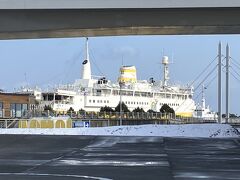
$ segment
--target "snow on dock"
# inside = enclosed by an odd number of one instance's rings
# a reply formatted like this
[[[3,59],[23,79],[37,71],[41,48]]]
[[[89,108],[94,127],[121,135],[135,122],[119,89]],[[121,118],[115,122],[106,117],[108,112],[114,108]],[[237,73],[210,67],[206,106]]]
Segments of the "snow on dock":
[[[83,128],[85,127],[77,128],[60,128],[56,129],[52,128],[47,129],[19,128],[0,129],[0,134],[21,134],[44,135],[84,135],[107,136],[151,136],[174,137],[196,137],[219,138],[236,137],[240,137],[240,134],[238,130],[227,124],[187,124],[183,125],[149,125],[127,126],[119,126],[105,127]]]

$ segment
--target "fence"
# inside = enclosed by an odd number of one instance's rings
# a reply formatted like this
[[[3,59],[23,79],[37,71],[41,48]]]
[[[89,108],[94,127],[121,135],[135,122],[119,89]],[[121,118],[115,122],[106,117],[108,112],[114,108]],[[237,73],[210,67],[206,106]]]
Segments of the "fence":
[[[121,112],[123,113],[115,112],[71,112],[63,113],[65,112],[59,113],[60,112],[42,111],[33,110],[25,113],[24,112],[21,118],[25,118],[42,117],[56,117],[64,115],[66,115],[73,119],[116,119],[114,120],[123,119],[174,119],[178,118],[181,119],[184,117],[175,116],[175,114],[168,113],[152,112],[151,113],[147,112]]]
[[[19,119],[0,119],[0,128],[17,128],[18,127]]]
[[[34,128],[62,128],[66,126],[58,126],[60,127],[54,126],[46,126],[46,121],[47,121],[49,125],[49,121],[53,121],[55,120],[47,119],[38,120],[37,119],[38,123],[36,123],[36,119],[32,118],[34,119],[0,119],[0,128],[19,128],[17,127],[25,128],[29,128],[27,127]],[[166,120],[154,119],[150,120],[150,119],[146,120],[142,119],[122,119],[122,125],[136,125],[157,124],[189,124],[210,123],[215,123],[215,121],[200,121],[187,119],[183,120]],[[120,120],[112,119],[73,119],[72,121],[72,125],[73,128],[82,127],[99,127],[116,126],[120,125]],[[72,127],[71,126],[67,126],[70,127]]]
[[[112,112],[106,113],[108,112],[83,112],[75,113],[71,112],[67,114],[72,120],[72,127],[99,127],[112,126],[116,126],[120,125],[120,121],[124,125],[133,125],[156,124],[186,124],[209,123],[216,123],[216,120],[205,120],[200,118],[186,117],[177,117],[173,114],[159,113],[138,113],[130,112],[126,113]],[[62,115],[58,114],[51,113],[50,111],[33,111],[26,113],[25,117],[20,118],[10,119],[0,119],[0,128],[13,128],[20,127],[19,125],[24,121],[28,121],[28,124],[35,124],[30,122],[37,118],[41,120],[51,120],[53,116],[61,118]],[[39,122],[39,124],[44,124],[44,122]],[[32,125],[25,127],[33,127]],[[41,126],[36,126],[37,129]],[[66,117],[66,115],[63,116]]]

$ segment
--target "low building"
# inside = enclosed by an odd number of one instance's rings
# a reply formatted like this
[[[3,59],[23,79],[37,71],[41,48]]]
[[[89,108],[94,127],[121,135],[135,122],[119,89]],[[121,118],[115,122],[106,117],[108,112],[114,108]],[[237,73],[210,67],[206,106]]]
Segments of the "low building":
[[[33,95],[29,94],[16,93],[12,93],[0,92],[0,118],[18,118],[22,117],[26,114],[28,110],[36,108],[35,107],[36,103],[35,98]]]

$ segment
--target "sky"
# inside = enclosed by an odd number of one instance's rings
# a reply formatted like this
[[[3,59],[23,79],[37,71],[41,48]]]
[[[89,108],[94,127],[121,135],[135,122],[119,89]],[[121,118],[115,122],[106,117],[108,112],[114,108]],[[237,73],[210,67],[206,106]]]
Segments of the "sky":
[[[217,111],[217,79],[215,78],[217,71],[213,69],[217,64],[217,50],[219,41],[222,41],[222,53],[225,57],[225,48],[227,43],[230,45],[232,61],[230,70],[232,75],[230,77],[230,113],[234,113],[240,115],[240,108],[239,104],[240,96],[240,35],[168,35],[161,35],[157,36],[126,36],[104,37],[95,37],[89,38],[90,54],[90,59],[92,67],[92,75],[103,75],[112,81],[116,81],[119,74],[119,69],[121,65],[135,65],[137,69],[137,75],[138,79],[148,79],[152,77],[156,80],[161,80],[163,76],[161,61],[163,55],[169,56],[170,62],[169,68],[170,70],[170,83],[185,85],[190,85],[205,68],[206,70],[203,74],[193,85],[195,88],[195,97],[197,102],[200,101],[201,81],[206,77],[209,72],[214,72],[203,82],[207,89],[205,90],[206,98],[206,103],[210,105],[211,109]],[[19,87],[28,85],[32,87],[37,86],[44,88],[58,84],[72,83],[76,79],[80,78],[81,70],[81,64],[84,58],[85,38],[60,38],[56,39],[11,40],[0,40],[0,89],[7,91],[13,91]],[[225,111],[225,69],[223,66],[223,114]]]

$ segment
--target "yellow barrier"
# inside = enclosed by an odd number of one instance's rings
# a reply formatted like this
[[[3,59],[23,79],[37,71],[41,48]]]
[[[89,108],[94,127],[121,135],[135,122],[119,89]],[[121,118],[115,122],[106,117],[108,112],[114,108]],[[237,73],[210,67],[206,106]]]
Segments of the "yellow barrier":
[[[193,113],[191,112],[184,112],[182,113],[176,113],[176,116],[184,117],[188,118],[186,117],[193,117]]]
[[[72,128],[72,120],[70,119],[29,119],[27,120],[20,120],[19,123],[19,128]]]

